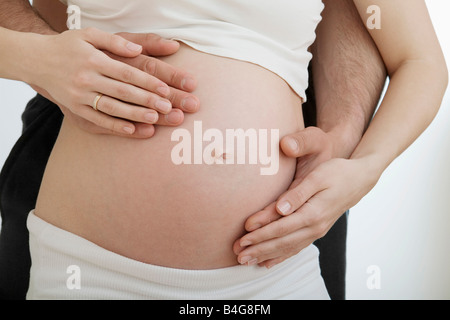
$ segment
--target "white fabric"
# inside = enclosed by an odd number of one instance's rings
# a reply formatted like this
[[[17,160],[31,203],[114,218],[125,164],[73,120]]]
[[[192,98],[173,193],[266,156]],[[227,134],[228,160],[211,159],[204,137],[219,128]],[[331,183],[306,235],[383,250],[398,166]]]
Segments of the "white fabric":
[[[240,266],[211,270],[182,270],[151,265],[135,261],[106,250],[80,237],[52,225],[39,218],[31,212],[26,223],[30,233],[30,249],[32,261],[29,290],[26,299],[112,299],[207,300],[261,299],[265,300],[286,299],[330,299],[320,273],[317,248],[311,245],[297,255],[270,269],[256,266]]]
[[[299,96],[306,100],[305,91],[308,85],[308,75],[307,68],[312,55],[307,50],[315,39],[315,28],[320,21],[323,4],[321,0],[231,0],[223,1],[209,0],[81,0],[64,1],[69,5],[77,5],[81,10],[81,28],[94,27],[110,32],[120,32],[155,33],[165,38],[179,40],[200,51],[212,54],[241,60],[257,64],[277,74],[287,82]]]

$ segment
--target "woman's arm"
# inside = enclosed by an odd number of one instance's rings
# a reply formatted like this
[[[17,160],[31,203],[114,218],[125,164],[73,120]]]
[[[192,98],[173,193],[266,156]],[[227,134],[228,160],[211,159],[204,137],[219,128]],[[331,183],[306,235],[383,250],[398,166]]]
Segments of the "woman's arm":
[[[423,0],[396,1],[386,0],[355,0],[356,5],[362,17],[367,17],[367,8],[374,4],[378,5],[381,11],[381,29],[368,29],[378,47],[387,68],[391,80],[385,96],[371,124],[360,143],[352,155],[352,159],[366,158],[379,174],[417,138],[429,125],[437,113],[448,83],[448,72],[444,57],[425,4]]]
[[[134,34],[122,33],[117,37],[92,30],[69,32],[55,36],[66,29],[63,24],[65,20],[65,6],[55,0],[37,0],[33,3],[35,8],[31,7],[28,0],[0,0],[0,27],[6,28],[1,30],[2,44],[2,58],[0,72],[6,78],[26,81],[39,93],[56,103],[68,119],[89,132],[101,134],[113,134],[136,138],[148,138],[154,133],[154,126],[143,116],[150,113],[155,115],[148,103],[140,108],[136,107],[134,103],[124,104],[112,97],[102,98],[99,105],[102,112],[94,113],[87,108],[95,99],[92,95],[99,90],[101,81],[109,80],[115,82],[126,95],[127,90],[137,91],[149,98],[158,95],[171,101],[173,108],[170,113],[156,115],[158,125],[179,125],[183,120],[183,112],[195,112],[199,105],[198,99],[190,93],[196,86],[195,79],[185,71],[177,69],[150,56],[161,56],[173,54],[178,50],[178,43],[171,41],[165,41],[156,35],[148,34]],[[111,79],[101,73],[100,66],[88,66],[85,62],[96,55],[102,59],[104,69],[121,61],[122,72],[132,75],[133,80],[123,81],[123,74]],[[105,49],[105,41],[113,37],[114,41],[110,45],[117,45],[120,41],[123,45],[132,42],[142,46],[142,55],[137,52],[132,54],[125,48],[111,48],[112,53]],[[168,95],[147,91],[148,87],[136,80],[146,78],[149,85],[160,80],[168,85],[170,90]],[[87,77],[93,81],[84,86],[74,80]],[[56,35],[52,38],[39,37],[37,35]],[[41,76],[53,72],[49,78]],[[132,130],[124,131],[124,127]],[[45,21],[43,17],[47,18],[50,22]],[[11,33],[10,30],[21,32]]]
[[[387,91],[370,125],[350,158],[364,163],[365,168],[363,174],[370,190],[390,163],[412,144],[429,125],[439,110],[448,82],[448,73],[447,66],[424,1],[420,0],[400,0],[396,1],[386,0],[354,0],[355,4],[364,22],[368,18],[367,9],[372,5],[377,4],[381,11],[382,29],[368,29],[376,44],[386,66],[390,81]],[[282,208],[284,202],[290,202],[295,207],[304,203],[316,193],[310,184],[308,193],[304,190],[289,192],[280,199],[278,203]],[[304,189],[313,180],[302,181]],[[290,214],[295,210],[286,210],[280,214]]]
[[[333,159],[318,166],[302,179],[299,184],[281,197],[277,203],[280,207],[287,201],[291,204],[291,208],[284,212],[285,217],[266,225],[266,221],[258,221],[265,226],[244,236],[235,247],[239,257],[248,256],[256,257],[258,262],[265,261],[270,266],[296,253],[315,239],[322,237],[330,228],[329,217],[337,217],[353,206],[372,189],[387,166],[418,137],[429,124],[438,111],[447,83],[448,74],[445,62],[424,3],[420,0],[408,1],[396,1],[386,0],[376,2],[382,10],[382,29],[370,31],[385,60],[391,80],[387,93],[377,113],[364,136],[349,160]],[[355,1],[364,22],[367,18],[366,10],[374,1],[362,1]],[[261,216],[273,217],[262,212]],[[264,211],[273,211],[275,206]],[[242,246],[250,246],[242,251]]]
[[[157,112],[168,113],[171,108],[169,101],[154,94],[161,88],[167,91],[160,96],[168,95],[168,86],[161,81],[153,78],[141,71],[137,72],[131,67],[111,59],[90,44],[95,41],[100,49],[131,58],[139,56],[143,48],[118,36],[114,36],[97,30],[81,31],[72,31],[56,35],[40,35],[32,33],[19,32],[1,28],[0,33],[0,40],[6,50],[1,50],[0,57],[1,64],[0,77],[9,79],[22,81],[34,87],[41,88],[47,92],[51,99],[68,108],[72,112],[100,126],[107,127],[109,118],[105,113],[96,111],[89,107],[96,97],[100,93],[134,104],[146,107],[127,114],[127,104],[114,101],[109,102],[117,110],[109,114],[111,115],[149,124],[157,123]],[[123,120],[111,121],[111,130],[125,134],[131,134],[135,131],[132,125]],[[167,110],[159,107],[158,101],[166,102]],[[155,120],[147,120],[145,115],[153,115]],[[119,92],[116,96],[106,88]],[[70,61],[64,58],[70,56]]]
[[[196,86],[192,76],[157,59],[141,55],[144,47],[125,39],[125,37],[152,42],[156,51],[174,53],[178,48],[177,42],[167,41],[155,35],[134,35],[130,34],[114,35],[92,28],[68,31],[54,35],[42,35],[34,33],[19,32],[1,28],[0,38],[5,50],[1,50],[0,77],[22,81],[30,85],[51,100],[58,104],[65,114],[73,115],[103,129],[103,133],[112,133],[125,136],[149,137],[153,124],[176,125],[182,122],[183,112],[195,112],[199,104],[198,99],[188,92]],[[91,107],[96,96],[100,93],[104,95],[98,105],[98,112]],[[142,124],[144,130],[136,131],[136,126]],[[183,83],[191,83],[191,88],[183,87]],[[133,67],[137,64],[142,64],[139,68]],[[175,116],[177,121],[169,122]],[[152,75],[158,70],[157,77]],[[171,88],[168,84],[176,87]]]

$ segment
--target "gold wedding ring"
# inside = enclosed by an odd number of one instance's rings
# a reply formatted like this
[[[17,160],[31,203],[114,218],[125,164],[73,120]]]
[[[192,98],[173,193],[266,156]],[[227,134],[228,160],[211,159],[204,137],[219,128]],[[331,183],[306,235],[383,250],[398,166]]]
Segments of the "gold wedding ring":
[[[98,103],[101,98],[104,95],[102,94],[98,94],[94,100],[93,105],[92,103],[92,108],[97,111],[98,109]]]

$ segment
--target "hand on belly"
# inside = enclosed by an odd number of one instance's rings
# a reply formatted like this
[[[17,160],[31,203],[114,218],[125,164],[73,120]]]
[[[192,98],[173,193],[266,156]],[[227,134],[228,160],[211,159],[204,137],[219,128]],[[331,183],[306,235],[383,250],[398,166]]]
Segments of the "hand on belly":
[[[215,268],[238,264],[232,249],[233,242],[242,235],[246,218],[273,201],[289,187],[295,172],[295,159],[287,159],[278,149],[279,139],[302,128],[301,102],[284,81],[272,73],[255,65],[205,54],[183,47],[177,54],[165,60],[187,70],[198,77],[198,89],[194,94],[202,101],[198,113],[186,115],[184,123],[176,128],[158,127],[154,136],[147,140],[133,140],[119,137],[91,135],[65,123],[48,165],[35,212],[47,221],[96,243],[105,248],[133,259],[153,264],[190,269]]]

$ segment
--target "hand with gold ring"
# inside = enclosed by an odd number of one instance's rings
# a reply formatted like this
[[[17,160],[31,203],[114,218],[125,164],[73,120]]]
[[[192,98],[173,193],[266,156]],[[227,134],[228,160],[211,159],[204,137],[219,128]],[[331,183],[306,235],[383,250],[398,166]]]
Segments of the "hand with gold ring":
[[[93,108],[96,112],[98,109],[98,103],[100,99],[103,95],[104,94],[98,94],[95,99],[92,105]]]
[[[57,35],[29,35],[21,34],[33,47],[39,63],[32,59],[24,63],[24,70],[34,70],[23,75],[20,79],[57,104],[68,118],[84,129],[93,133],[122,135],[137,138],[145,138],[153,136],[155,124],[175,126],[182,123],[185,112],[197,112],[200,102],[192,92],[197,84],[195,78],[186,71],[174,67],[152,56],[161,56],[173,54],[178,50],[179,44],[152,34],[132,34],[128,33],[112,34],[92,28],[87,29],[67,31]]]

